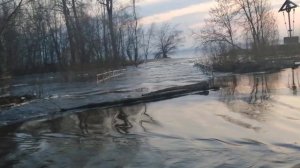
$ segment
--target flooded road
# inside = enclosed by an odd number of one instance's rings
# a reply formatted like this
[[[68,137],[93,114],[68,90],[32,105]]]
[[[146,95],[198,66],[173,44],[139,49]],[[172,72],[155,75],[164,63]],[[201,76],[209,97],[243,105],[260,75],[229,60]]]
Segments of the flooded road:
[[[167,59],[159,61],[155,61],[140,65],[138,68],[134,67],[128,67],[126,71],[120,76],[101,83],[97,83],[96,78],[96,73],[92,72],[85,74],[64,73],[50,74],[32,75],[3,80],[0,80],[0,98],[4,96],[12,96],[33,95],[38,98],[9,108],[0,108],[0,126],[33,118],[47,116],[55,114],[62,109],[66,109],[93,103],[109,102],[127,98],[134,98],[139,97],[144,94],[159,90],[176,86],[182,86],[195,83],[206,80],[209,78],[195,67],[193,67],[195,59],[190,58],[188,59]]]
[[[298,95],[299,81],[298,70],[296,68],[293,79],[291,68],[283,71],[274,73],[263,73],[239,75],[233,75],[215,78],[212,83],[222,88],[217,91],[210,91],[208,95],[191,94],[187,96],[156,102],[103,109],[99,108],[80,111],[74,114],[68,114],[58,117],[41,120],[35,120],[8,127],[2,127],[0,139],[0,167],[176,167],[180,167],[251,168],[271,168],[275,167],[290,168],[300,167],[300,100]]]

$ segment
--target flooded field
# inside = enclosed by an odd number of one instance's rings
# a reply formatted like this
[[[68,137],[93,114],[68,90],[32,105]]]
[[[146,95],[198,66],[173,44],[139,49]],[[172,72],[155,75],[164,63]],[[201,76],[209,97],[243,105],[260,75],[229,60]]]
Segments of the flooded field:
[[[208,95],[192,94],[177,98],[155,102],[109,108],[100,108],[88,109],[71,113],[29,121],[0,128],[0,167],[176,167],[180,167],[251,168],[271,168],[275,167],[290,168],[300,167],[300,100],[298,95],[299,79],[297,68],[294,72],[294,77],[291,68],[280,72],[270,73],[262,73],[239,75],[219,75],[210,82],[221,87],[220,90],[210,91]],[[148,79],[146,75],[139,75],[145,77],[145,81],[138,79],[138,75],[134,76],[142,84],[132,85],[136,88],[148,88],[143,94],[158,87],[165,88],[175,85],[184,85],[203,80],[209,78],[196,70],[187,62],[183,62],[186,66],[186,70],[195,71],[186,75],[174,72],[174,77],[164,76],[160,78],[160,74],[148,73],[152,77],[157,79]],[[114,80],[120,83],[122,77]],[[148,65],[144,69],[154,69]],[[4,111],[2,116],[8,112]]]

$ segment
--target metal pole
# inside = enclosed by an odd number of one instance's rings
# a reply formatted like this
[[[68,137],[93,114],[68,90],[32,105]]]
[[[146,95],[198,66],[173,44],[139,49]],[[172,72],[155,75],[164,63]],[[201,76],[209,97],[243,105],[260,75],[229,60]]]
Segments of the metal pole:
[[[287,11],[288,15],[289,27],[289,31],[288,29],[289,33],[289,37],[292,37],[292,32],[291,25],[290,14],[290,10]]]

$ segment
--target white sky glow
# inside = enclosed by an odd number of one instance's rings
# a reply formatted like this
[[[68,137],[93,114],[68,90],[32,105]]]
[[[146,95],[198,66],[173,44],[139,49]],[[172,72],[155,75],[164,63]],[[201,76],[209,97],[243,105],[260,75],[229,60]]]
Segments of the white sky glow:
[[[184,25],[185,28],[196,29],[203,25],[204,18],[208,17],[208,12],[210,8],[214,6],[215,2],[214,0],[204,2],[200,0],[196,3],[192,5],[183,6],[180,8],[172,9],[172,5],[178,1],[178,2],[183,0],[141,0],[138,2],[140,13],[143,17],[143,10],[151,7],[160,8],[163,4],[163,6],[168,5],[170,6],[170,10],[166,10],[159,13],[153,13],[142,18],[141,23],[144,25],[155,23],[169,22],[170,23],[174,22],[179,23],[182,21],[185,24],[185,16],[191,17],[189,20],[194,19],[188,23],[189,25]],[[276,18],[277,18],[280,36],[281,38],[287,35],[287,31],[284,23],[284,19],[282,13],[278,13],[279,9],[285,0],[272,1],[271,2]],[[300,7],[296,9],[295,16],[295,35],[300,36]],[[293,0],[296,4],[300,5],[300,0]]]

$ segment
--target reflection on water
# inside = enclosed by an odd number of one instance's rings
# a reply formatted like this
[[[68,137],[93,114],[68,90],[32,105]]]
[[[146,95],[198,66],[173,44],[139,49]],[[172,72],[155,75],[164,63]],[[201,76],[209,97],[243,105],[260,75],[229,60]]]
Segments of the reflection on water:
[[[127,160],[135,156],[135,152],[139,151],[139,142],[138,137],[131,134],[140,130],[147,131],[143,124],[158,125],[146,112],[146,104],[139,105],[121,108],[101,109],[89,110],[84,112],[68,116],[45,121],[34,121],[25,123],[20,126],[14,131],[10,128],[4,129],[10,133],[1,135],[0,142],[0,167],[14,166],[19,167],[49,167],[47,166],[60,167],[93,167],[100,164],[105,167],[119,167],[126,164]]]
[[[289,82],[289,88],[293,90],[293,94],[296,95],[297,95],[297,88],[300,87],[300,85],[298,71],[295,73],[296,68],[294,68],[296,67],[292,68],[292,80],[291,78],[292,82],[291,85]],[[296,82],[296,78],[297,80],[297,85]]]
[[[106,135],[111,134],[116,135],[117,133],[122,134],[130,134],[132,129],[136,129],[137,125],[132,123],[137,123],[141,125],[145,122],[154,124],[153,120],[146,112],[146,104],[137,105],[126,107],[119,107],[108,109],[95,109],[86,111],[83,113],[79,113],[64,117],[46,121],[35,121],[23,124],[20,128],[23,131],[29,132],[31,134],[37,134],[44,133],[48,131],[52,133],[65,133],[72,134],[80,136],[99,135]],[[135,121],[138,119],[140,121]]]
[[[245,101],[250,104],[258,104],[262,103],[270,98],[271,94],[271,91],[276,91],[279,78],[278,75],[280,74],[252,74],[250,75],[238,76],[236,75],[234,76],[218,78],[216,82],[215,80],[216,85],[220,85],[224,87],[223,88],[221,92],[222,96],[224,99],[223,101],[229,102],[237,98],[242,97],[240,96],[247,97]]]
[[[214,79],[214,84],[218,86],[222,86],[222,89],[220,91],[220,95],[219,100],[227,104],[230,109],[234,112],[237,112],[243,115],[253,119],[260,120],[265,120],[264,115],[272,110],[272,105],[275,100],[277,95],[282,95],[290,94],[289,90],[292,91],[293,95],[297,95],[297,90],[300,83],[296,84],[294,80],[299,79],[298,73],[298,69],[288,69],[281,72],[275,73],[261,73],[255,74],[235,75],[217,78],[218,79]],[[289,77],[292,76],[292,78]]]
[[[285,167],[289,168],[296,167],[300,162],[300,136],[299,132],[300,126],[300,101],[298,97],[290,86],[292,71],[287,70],[279,73],[267,74],[256,74],[238,75],[216,78],[214,84],[223,87],[218,91],[210,91],[210,95],[205,96],[196,94],[169,100],[131,106],[116,107],[105,109],[91,109],[62,117],[45,120],[32,121],[0,130],[0,167],[181,167],[235,167],[239,168],[254,167]],[[295,69],[294,76],[299,71]],[[296,81],[296,91],[299,86]]]
[[[129,133],[129,129],[131,129],[133,127],[129,120],[128,119],[128,115],[121,109],[123,108],[120,108],[117,113],[113,120],[113,126],[119,133],[123,134],[127,134]]]

